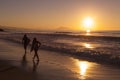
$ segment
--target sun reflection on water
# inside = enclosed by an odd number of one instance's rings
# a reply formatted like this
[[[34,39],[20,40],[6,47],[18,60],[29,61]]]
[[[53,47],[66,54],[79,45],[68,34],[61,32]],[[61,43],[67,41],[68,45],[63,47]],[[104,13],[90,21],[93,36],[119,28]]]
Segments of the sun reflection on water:
[[[91,34],[92,33],[88,32],[84,35],[88,36],[91,35]]]
[[[82,45],[85,46],[87,48],[93,48],[91,44],[85,43]]]

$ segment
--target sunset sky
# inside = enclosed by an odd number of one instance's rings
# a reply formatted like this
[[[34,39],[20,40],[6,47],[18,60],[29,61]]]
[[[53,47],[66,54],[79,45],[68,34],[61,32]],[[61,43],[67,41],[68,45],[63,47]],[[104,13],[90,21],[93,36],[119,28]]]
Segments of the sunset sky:
[[[99,30],[120,30],[120,0],[0,0],[0,25],[11,26],[19,28],[24,28],[44,30],[75,30],[79,31],[84,30],[83,21],[86,17],[88,17],[92,18],[94,24],[91,29],[96,31]]]

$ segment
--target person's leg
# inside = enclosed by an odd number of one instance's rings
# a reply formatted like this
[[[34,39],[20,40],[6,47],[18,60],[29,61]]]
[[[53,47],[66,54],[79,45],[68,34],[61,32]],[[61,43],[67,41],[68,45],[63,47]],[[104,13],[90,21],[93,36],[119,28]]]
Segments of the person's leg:
[[[27,50],[27,47],[24,43],[25,55],[27,53],[26,48]]]
[[[35,59],[36,53],[34,53],[33,61]],[[34,50],[34,52],[35,52],[35,51]]]
[[[27,52],[25,48],[25,50],[25,55]]]
[[[37,59],[38,61],[39,59],[39,57],[37,52],[39,51],[37,49],[35,52]]]

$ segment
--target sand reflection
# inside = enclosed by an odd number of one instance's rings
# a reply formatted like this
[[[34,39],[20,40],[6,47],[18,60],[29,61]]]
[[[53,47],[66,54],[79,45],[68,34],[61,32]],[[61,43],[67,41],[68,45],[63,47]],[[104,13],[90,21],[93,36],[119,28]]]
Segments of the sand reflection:
[[[88,72],[90,72],[91,69],[89,68],[94,65],[93,64],[87,61],[83,61],[75,60],[77,67],[76,71],[77,71],[78,74],[79,72],[79,78],[82,79],[86,79],[87,76],[90,76]]]
[[[80,75],[83,75],[83,77],[86,73],[89,66],[90,65],[86,62],[81,62],[78,64],[80,68]]]

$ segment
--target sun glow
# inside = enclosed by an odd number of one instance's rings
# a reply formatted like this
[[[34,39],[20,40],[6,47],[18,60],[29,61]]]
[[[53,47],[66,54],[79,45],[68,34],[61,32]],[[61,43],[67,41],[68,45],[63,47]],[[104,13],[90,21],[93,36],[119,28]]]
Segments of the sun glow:
[[[86,34],[84,34],[88,36],[92,34],[90,34],[91,30],[87,29],[89,30],[86,30]]]
[[[83,22],[84,26],[88,28],[92,27],[93,25],[93,19],[90,17],[88,17],[84,19]]]
[[[90,30],[86,30],[87,34],[88,33],[92,32]]]
[[[85,17],[87,18],[83,19],[83,29],[88,33],[90,33],[93,28],[94,24],[94,22],[93,18],[89,17]]]

